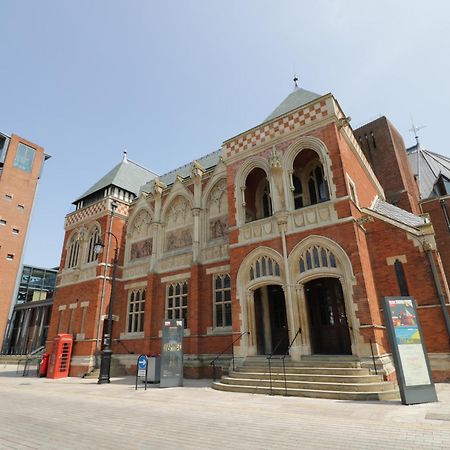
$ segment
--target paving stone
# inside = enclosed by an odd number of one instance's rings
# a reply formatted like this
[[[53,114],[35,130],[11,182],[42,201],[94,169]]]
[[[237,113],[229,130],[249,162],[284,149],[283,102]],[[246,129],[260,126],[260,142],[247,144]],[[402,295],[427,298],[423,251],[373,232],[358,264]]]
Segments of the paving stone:
[[[56,380],[17,377],[13,371],[0,368],[0,448],[97,449],[209,449],[213,448],[228,449],[315,449],[423,449],[450,448],[450,421],[440,419],[450,412],[450,384],[437,384],[440,402],[426,405],[404,406],[397,402],[360,402],[220,392],[210,388],[211,382],[207,380],[185,380],[185,387],[162,389],[152,384],[146,392],[141,388],[135,391],[133,377],[112,379],[111,384],[97,385],[95,380],[72,378]]]

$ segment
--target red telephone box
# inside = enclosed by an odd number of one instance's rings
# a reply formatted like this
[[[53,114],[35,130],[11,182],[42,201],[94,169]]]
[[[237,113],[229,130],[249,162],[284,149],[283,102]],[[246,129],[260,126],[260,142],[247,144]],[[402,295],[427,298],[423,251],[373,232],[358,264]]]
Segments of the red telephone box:
[[[69,373],[71,356],[73,344],[73,337],[69,334],[57,334],[53,340],[52,348],[47,375],[48,378],[58,378],[67,377]]]

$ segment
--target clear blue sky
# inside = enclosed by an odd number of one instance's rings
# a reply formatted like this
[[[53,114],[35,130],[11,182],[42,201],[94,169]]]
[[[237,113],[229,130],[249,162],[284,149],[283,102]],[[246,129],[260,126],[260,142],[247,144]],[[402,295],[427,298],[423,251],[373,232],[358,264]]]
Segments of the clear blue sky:
[[[219,148],[222,141],[257,124],[272,111],[292,89],[292,74],[296,70],[303,88],[322,94],[332,91],[355,127],[384,114],[395,124],[409,146],[414,142],[409,130],[412,115],[417,125],[427,125],[421,132],[421,143],[437,153],[450,154],[447,136],[450,101],[450,3],[442,1],[392,0],[344,1],[184,1],[116,0],[38,1],[3,0],[0,4],[0,90],[1,94],[0,131],[21,135],[43,146],[52,157],[46,164],[39,190],[24,262],[51,267],[60,263],[64,215],[72,209],[71,202],[120,161],[125,148],[130,158],[160,174]]]

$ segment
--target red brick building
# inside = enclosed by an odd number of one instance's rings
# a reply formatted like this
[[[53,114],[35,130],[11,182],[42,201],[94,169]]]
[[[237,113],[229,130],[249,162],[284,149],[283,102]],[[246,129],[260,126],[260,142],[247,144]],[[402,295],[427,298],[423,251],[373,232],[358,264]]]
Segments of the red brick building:
[[[209,361],[243,333],[234,350],[239,359],[271,353],[278,345],[277,352],[283,354],[299,329],[300,333],[288,352],[293,362],[314,354],[353,355],[363,366],[371,363],[373,350],[378,365],[389,378],[393,370],[381,306],[383,296],[406,294],[416,298],[435,377],[442,379],[450,375],[449,338],[437,292],[448,298],[448,288],[437,249],[433,227],[427,217],[420,216],[419,194],[400,135],[386,119],[354,132],[336,99],[330,94],[320,95],[296,88],[263,123],[224,142],[221,149],[160,177],[125,159],[75,202],[76,210],[66,217],[65,236],[49,338],[60,332],[72,333],[76,339],[71,374],[80,375],[92,369],[101,346],[103,324],[110,291],[111,264],[117,237],[119,260],[113,331],[114,359],[129,369],[135,364],[136,353],[160,352],[162,323],[165,318],[185,318],[185,372],[192,377],[211,375]],[[92,247],[111,228],[114,237],[98,260]]]
[[[34,201],[44,162],[49,157],[44,152],[43,148],[14,134],[10,136],[0,133],[0,287],[0,348],[1,350],[6,328],[20,279],[22,264],[22,257]]]

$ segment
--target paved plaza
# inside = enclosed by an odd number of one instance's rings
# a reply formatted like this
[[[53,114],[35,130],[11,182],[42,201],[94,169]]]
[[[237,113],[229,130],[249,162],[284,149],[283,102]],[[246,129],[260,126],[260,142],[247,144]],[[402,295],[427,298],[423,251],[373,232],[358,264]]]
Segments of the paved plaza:
[[[133,377],[114,379],[110,385],[97,385],[95,380],[72,378],[56,380],[17,376],[12,366],[0,367],[0,448],[97,449],[291,449],[450,449],[450,384],[437,384],[439,403],[410,406],[404,406],[397,402],[355,402],[220,392],[211,389],[209,380],[186,380],[184,388],[162,389],[152,386],[146,391],[141,388],[135,392]]]

